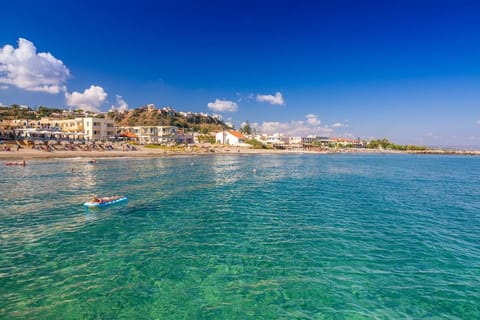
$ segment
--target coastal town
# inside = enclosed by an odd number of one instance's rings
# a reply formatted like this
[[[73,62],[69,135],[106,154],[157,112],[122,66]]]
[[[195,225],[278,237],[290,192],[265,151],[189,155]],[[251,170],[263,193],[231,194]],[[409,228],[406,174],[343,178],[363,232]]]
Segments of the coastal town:
[[[0,158],[41,158],[83,156],[121,156],[127,151],[136,151],[137,156],[152,156],[160,154],[185,153],[233,153],[307,152],[324,153],[349,152],[397,152],[478,155],[477,151],[440,150],[412,145],[397,145],[386,139],[365,140],[311,135],[303,136],[289,136],[282,133],[267,134],[258,132],[246,122],[237,130],[231,125],[225,123],[217,116],[211,116],[203,113],[179,112],[170,107],[157,108],[152,103],[129,111],[92,112],[80,110],[65,110],[53,108],[40,107],[36,110],[23,106],[0,107],[0,152]],[[90,151],[102,152],[95,154]]]
[[[280,133],[275,133],[270,135],[257,132],[249,127],[248,123],[238,130],[218,119],[216,126],[204,127],[192,126],[189,120],[194,118],[203,120],[213,118],[205,114],[197,114],[175,111],[171,106],[158,109],[152,104],[139,108],[140,112],[155,114],[179,115],[185,119],[184,125],[160,125],[161,121],[147,125],[141,125],[136,123],[129,125],[123,125],[117,122],[112,116],[113,112],[98,113],[78,111],[57,110],[44,116],[39,112],[28,108],[23,114],[29,114],[28,118],[3,116],[0,121],[0,138],[4,143],[4,148],[35,148],[46,151],[67,150],[76,150],[80,144],[86,147],[93,144],[101,146],[121,142],[127,145],[161,145],[165,146],[186,145],[206,143],[230,146],[250,148],[301,150],[316,150],[346,147],[351,148],[364,148],[368,145],[366,140],[315,136],[293,137]],[[5,107],[0,112],[0,116],[7,113],[12,114],[11,109]]]

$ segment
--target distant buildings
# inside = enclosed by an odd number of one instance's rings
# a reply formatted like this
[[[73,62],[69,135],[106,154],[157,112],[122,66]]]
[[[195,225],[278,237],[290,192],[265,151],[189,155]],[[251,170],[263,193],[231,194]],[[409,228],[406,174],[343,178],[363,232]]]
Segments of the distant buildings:
[[[6,119],[0,120],[0,139],[11,139],[15,138],[30,140],[66,139],[70,140],[103,141],[110,139],[123,139],[137,142],[141,144],[167,144],[190,143],[201,141],[199,137],[207,134],[188,132],[176,126],[116,126],[113,120],[104,118],[104,116],[81,111],[59,111],[52,114],[48,117],[43,117],[39,120],[21,119]],[[237,146],[245,145],[248,139],[255,140],[268,147],[273,148],[295,150],[311,150],[352,147],[357,148],[366,148],[366,142],[359,139],[352,139],[336,137],[323,137],[314,135],[291,137],[281,133],[277,133],[269,135],[265,134],[246,135],[231,129],[225,130],[211,134],[212,138],[211,142],[228,145]],[[165,107],[157,110],[153,104],[149,104],[137,109],[174,116],[178,114],[187,119],[201,121],[202,114],[187,112],[176,112],[172,107]],[[34,115],[38,117],[37,111],[32,111]]]
[[[339,148],[344,147],[349,147],[362,148],[366,146],[366,142],[359,139],[334,138],[311,135],[300,137],[293,137],[287,136],[281,133],[277,133],[270,135],[263,134],[257,135],[253,135],[252,138],[257,140],[270,147],[280,149],[288,149],[292,150],[303,149],[311,150],[316,149]]]

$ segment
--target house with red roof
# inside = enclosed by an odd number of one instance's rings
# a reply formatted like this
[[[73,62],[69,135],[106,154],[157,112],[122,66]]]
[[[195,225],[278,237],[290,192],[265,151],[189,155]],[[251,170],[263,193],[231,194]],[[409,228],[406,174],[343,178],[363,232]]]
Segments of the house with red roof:
[[[215,139],[216,143],[237,146],[244,144],[247,139],[243,134],[234,130],[224,130],[217,133],[216,132],[216,137]]]

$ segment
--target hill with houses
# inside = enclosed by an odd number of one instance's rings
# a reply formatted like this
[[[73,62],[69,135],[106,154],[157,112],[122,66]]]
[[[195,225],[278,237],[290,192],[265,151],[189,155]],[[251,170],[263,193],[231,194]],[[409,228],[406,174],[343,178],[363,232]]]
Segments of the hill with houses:
[[[140,142],[152,143],[158,143],[162,141],[177,142],[194,141],[217,142],[229,144],[240,139],[242,143],[247,143],[256,148],[262,148],[269,146],[275,148],[299,148],[309,150],[317,149],[356,148],[366,148],[386,150],[419,151],[424,151],[427,147],[411,145],[399,145],[391,142],[387,139],[374,139],[368,142],[360,139],[335,138],[314,136],[298,137],[289,137],[280,133],[272,135],[258,134],[251,129],[248,122],[240,129],[240,133],[229,129],[234,129],[222,121],[220,117],[202,113],[184,112],[179,112],[170,107],[157,108],[152,104],[129,110],[111,110],[107,112],[98,112],[84,111],[79,109],[69,110],[40,106],[36,110],[25,106],[13,105],[9,107],[0,106],[0,138],[30,137],[45,134],[41,132],[30,132],[30,130],[42,130],[46,128],[55,130],[46,133],[45,139],[55,137],[77,138],[93,140],[99,139],[104,140],[111,137],[133,137]]]
[[[66,110],[59,108],[41,106],[36,109],[15,104],[9,107],[0,106],[0,124],[5,120],[23,119],[30,120],[39,120],[44,117],[63,119],[72,119],[82,117],[87,117],[102,118],[114,120],[115,124],[119,126],[174,126],[192,131],[206,134],[210,132],[222,130],[230,127],[218,117],[202,113],[184,112],[179,112],[170,107],[157,108],[152,104],[125,111],[117,111],[113,110],[106,112],[98,112],[84,111],[79,109],[73,110]]]

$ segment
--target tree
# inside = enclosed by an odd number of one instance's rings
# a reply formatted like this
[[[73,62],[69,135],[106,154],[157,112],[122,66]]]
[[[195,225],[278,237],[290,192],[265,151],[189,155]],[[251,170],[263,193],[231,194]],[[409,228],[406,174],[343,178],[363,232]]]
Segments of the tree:
[[[385,149],[389,148],[392,144],[389,140],[384,138],[385,139],[376,139],[372,140],[367,144],[367,148],[371,148],[373,149],[380,148]]]
[[[248,135],[252,133],[252,130],[248,120],[247,120],[240,129],[240,132],[244,134],[247,134]]]

